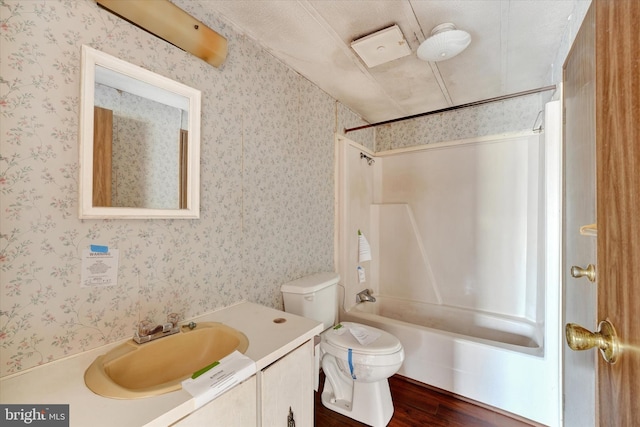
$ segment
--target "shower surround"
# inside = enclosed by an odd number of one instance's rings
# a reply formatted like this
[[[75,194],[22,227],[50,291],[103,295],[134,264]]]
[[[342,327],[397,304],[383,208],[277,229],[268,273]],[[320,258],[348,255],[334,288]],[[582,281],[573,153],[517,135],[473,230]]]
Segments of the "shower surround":
[[[338,265],[345,289],[343,320],[367,323],[398,336],[406,349],[406,361],[398,373],[547,425],[558,425],[561,416],[560,351],[560,278],[559,274],[560,162],[559,101],[549,103],[545,133],[526,131],[436,143],[375,153],[342,137],[337,137]],[[357,233],[359,229],[366,234],[371,244],[372,261],[357,262]],[[372,288],[378,301],[355,304],[355,294],[364,288]],[[367,281],[360,281],[356,267],[365,268]],[[359,157],[361,152],[375,159],[371,166]]]

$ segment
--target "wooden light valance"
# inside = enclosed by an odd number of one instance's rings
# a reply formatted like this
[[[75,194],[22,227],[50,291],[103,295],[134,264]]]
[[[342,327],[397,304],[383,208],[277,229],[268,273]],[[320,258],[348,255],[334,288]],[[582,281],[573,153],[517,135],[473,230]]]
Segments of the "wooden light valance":
[[[214,66],[219,67],[225,61],[227,54],[227,39],[222,36],[174,4],[167,0],[96,0],[97,4],[139,27],[168,42],[188,52]]]

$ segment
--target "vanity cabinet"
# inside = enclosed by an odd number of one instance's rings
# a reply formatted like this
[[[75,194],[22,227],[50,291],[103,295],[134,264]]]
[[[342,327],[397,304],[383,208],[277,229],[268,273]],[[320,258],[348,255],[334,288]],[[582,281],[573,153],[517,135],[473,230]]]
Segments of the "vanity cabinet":
[[[257,419],[256,382],[256,376],[254,375],[241,384],[235,387],[172,425],[176,427],[245,427],[255,425]]]
[[[126,426],[165,427],[169,426],[188,427],[287,427],[290,406],[297,427],[313,426],[314,337],[322,331],[322,323],[249,302],[241,303],[194,318],[194,322],[218,322],[243,332],[250,342],[245,355],[256,362],[257,373],[199,409],[194,410],[194,401],[186,391],[178,391],[140,399],[110,399],[93,393],[86,385],[84,379],[85,371],[96,359],[121,343],[114,343],[57,361],[34,369],[0,378],[0,403],[21,405],[59,403],[69,404],[71,409],[69,426],[74,427],[101,427]]]
[[[176,427],[241,427],[254,426],[261,427],[287,426],[290,414],[298,427],[312,426],[314,422],[314,394],[313,340],[309,340],[263,369],[255,375],[172,425]]]
[[[282,426],[287,426],[290,410],[297,427],[314,426],[314,349],[312,339],[281,358],[258,373],[258,388],[260,395],[259,406],[259,426],[265,427]]]

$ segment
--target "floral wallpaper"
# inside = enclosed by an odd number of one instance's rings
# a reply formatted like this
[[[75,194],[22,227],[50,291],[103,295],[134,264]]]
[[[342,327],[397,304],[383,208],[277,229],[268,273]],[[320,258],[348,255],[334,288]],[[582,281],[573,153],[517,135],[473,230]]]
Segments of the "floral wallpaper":
[[[481,136],[497,135],[510,132],[531,130],[539,128],[542,123],[544,104],[550,100],[552,92],[543,92],[536,94],[513,98],[503,101],[441,113],[378,127],[376,134],[376,151],[382,151],[432,143],[457,140]]]
[[[187,318],[244,300],[281,308],[280,284],[306,274],[333,269],[334,194],[333,175],[334,132],[364,123],[360,118],[226,23],[200,9],[198,3],[181,0],[177,4],[229,39],[229,55],[224,65],[217,69],[103,10],[90,0],[0,0],[0,377],[131,336],[138,320],[164,321],[167,313],[175,312]],[[197,220],[78,220],[78,141],[80,45],[85,44],[198,89],[202,91],[201,150],[201,218]],[[113,287],[80,288],[81,253],[93,243],[119,249],[118,283]],[[373,150],[374,130],[364,130],[349,136]]]

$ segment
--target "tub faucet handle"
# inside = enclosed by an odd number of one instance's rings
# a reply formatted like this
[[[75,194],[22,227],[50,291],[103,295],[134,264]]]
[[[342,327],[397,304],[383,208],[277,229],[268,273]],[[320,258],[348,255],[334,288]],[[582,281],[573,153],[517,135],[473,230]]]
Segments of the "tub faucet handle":
[[[364,289],[363,291],[359,292],[356,296],[356,303],[365,302],[375,302],[376,300],[374,296],[372,295],[372,291],[369,289]]]

